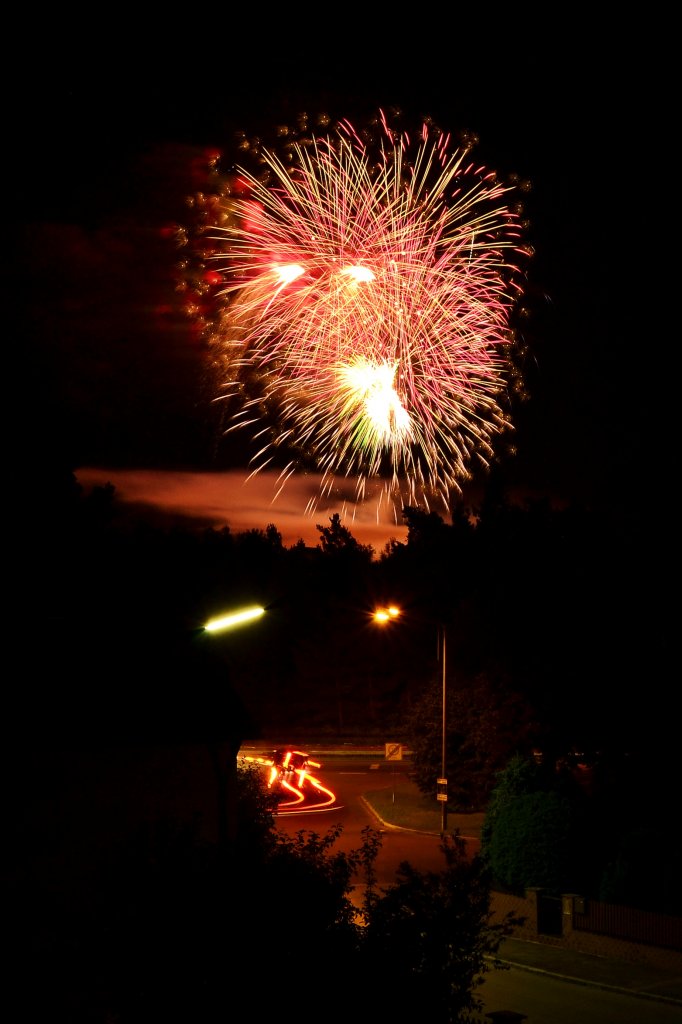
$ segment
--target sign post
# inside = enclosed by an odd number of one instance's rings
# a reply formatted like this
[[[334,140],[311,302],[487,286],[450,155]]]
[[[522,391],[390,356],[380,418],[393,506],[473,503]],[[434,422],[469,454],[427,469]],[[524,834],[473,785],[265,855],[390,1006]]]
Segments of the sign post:
[[[385,754],[386,760],[395,761],[393,762],[402,760],[402,745],[399,743],[387,743],[385,745]],[[395,767],[393,767],[392,778],[392,803],[395,804]]]

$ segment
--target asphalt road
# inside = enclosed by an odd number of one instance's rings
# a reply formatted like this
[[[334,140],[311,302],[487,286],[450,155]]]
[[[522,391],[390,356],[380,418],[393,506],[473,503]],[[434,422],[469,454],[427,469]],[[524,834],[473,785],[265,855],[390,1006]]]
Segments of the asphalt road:
[[[30,850],[43,876],[53,868],[62,889],[81,885],[92,869],[113,846],[127,839],[136,821],[199,818],[205,839],[215,839],[218,803],[214,769],[205,747],[160,748],[152,750],[103,749],[65,754],[56,760],[51,752],[34,749],[13,764],[13,776],[21,775],[6,808],[14,841],[9,852],[20,858],[15,867],[22,874],[29,868],[24,855]],[[489,974],[482,990],[486,1013],[505,1009],[526,1014],[527,1024],[670,1024],[680,1024],[680,1004],[657,1002],[616,988],[631,965],[615,964],[610,986],[571,982],[539,969],[522,969],[516,966]],[[339,791],[339,804],[329,811],[278,819],[277,826],[291,833],[304,829],[322,833],[339,822],[343,829],[337,848],[347,850],[360,848],[363,827],[383,828],[361,798],[365,792],[391,786],[409,766],[392,766],[379,759],[335,759],[328,756],[318,758],[324,763],[319,775]],[[377,868],[380,884],[390,884],[401,861],[406,860],[421,870],[441,870],[443,863],[439,836],[383,830]],[[608,979],[607,969],[599,972]]]
[[[518,962],[487,972],[479,993],[483,1006],[479,1023],[523,1021],[527,1024],[636,1024],[680,1024],[680,1003],[655,999],[655,992],[625,991],[625,978],[631,971],[631,965],[606,961],[600,957],[600,970],[590,977],[578,975],[573,957],[562,977],[561,963],[543,966],[541,958],[534,957],[535,966],[529,968],[518,948],[530,945],[537,951],[539,943],[514,943]],[[407,776],[408,767],[368,759],[338,758],[328,755],[317,758],[324,763],[318,774],[338,794],[338,806],[318,813],[288,815],[277,819],[277,827],[290,835],[304,829],[322,834],[337,823],[344,827],[335,848],[347,851],[358,848],[362,842],[362,829],[370,827],[380,830],[382,845],[376,864],[379,885],[391,884],[400,861],[406,860],[419,870],[440,870],[445,866],[439,836],[384,829],[362,797],[365,793],[393,786]],[[478,837],[469,837],[469,848],[472,852],[479,849]],[[361,898],[362,879],[358,879],[358,903]]]
[[[480,994],[484,1004],[482,1020],[489,1024],[491,1019],[484,1015],[503,1010],[525,1015],[525,1024],[625,1024],[680,1024],[682,1011],[680,1003],[675,1004],[620,990],[614,986],[598,986],[579,979],[568,979],[540,971],[531,972],[523,967],[513,966],[504,970],[495,970],[486,975]]]
[[[385,885],[395,881],[397,870],[401,862],[407,861],[425,871],[442,871],[445,865],[440,836],[386,828],[363,799],[365,792],[385,788],[391,790],[396,783],[407,780],[407,767],[395,768],[367,758],[362,759],[326,757],[318,776],[338,794],[338,805],[320,812],[287,814],[277,818],[277,827],[291,835],[301,830],[323,834],[339,823],[343,830],[335,845],[336,849],[346,852],[361,848],[363,840],[363,829],[372,828],[381,833],[381,847],[375,865],[378,884]],[[472,839],[472,850],[478,848],[477,840]]]

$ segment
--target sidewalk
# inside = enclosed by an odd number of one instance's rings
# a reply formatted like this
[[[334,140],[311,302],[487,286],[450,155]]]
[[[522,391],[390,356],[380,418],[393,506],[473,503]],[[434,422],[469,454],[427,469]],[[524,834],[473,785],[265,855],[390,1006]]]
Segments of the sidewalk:
[[[554,946],[540,942],[510,937],[502,940],[495,960],[499,963],[525,971],[553,976],[572,983],[623,992],[638,997],[671,1003],[682,1007],[682,973],[666,968],[580,952],[569,948]],[[356,885],[350,897],[359,910],[362,905],[364,885]]]
[[[496,959],[500,962],[523,970],[551,975],[574,983],[616,990],[646,998],[682,1005],[682,971],[591,954],[530,940],[510,937],[502,941]],[[450,813],[448,821],[451,829],[459,829],[475,841],[480,840],[480,826],[483,816]],[[375,806],[371,804],[372,811],[385,827],[395,829],[401,826],[383,821]]]
[[[658,1000],[682,1006],[682,971],[591,954],[530,940],[510,937],[502,941],[496,959],[501,963],[523,970],[551,975],[573,983],[620,991],[646,999]],[[479,840],[483,815],[461,815],[451,812],[448,816],[449,829],[460,829],[462,833],[475,841]],[[379,747],[359,747],[349,744],[340,749],[332,746],[318,746],[311,752],[324,756],[362,753],[382,759],[385,751]],[[401,825],[385,821],[378,811],[374,801],[370,802],[364,797],[376,817],[387,828],[400,829]]]
[[[528,971],[552,975],[575,983],[626,992],[633,995],[682,1005],[682,973],[645,964],[639,964],[588,954],[535,942],[506,937],[502,942],[497,957],[500,962]]]

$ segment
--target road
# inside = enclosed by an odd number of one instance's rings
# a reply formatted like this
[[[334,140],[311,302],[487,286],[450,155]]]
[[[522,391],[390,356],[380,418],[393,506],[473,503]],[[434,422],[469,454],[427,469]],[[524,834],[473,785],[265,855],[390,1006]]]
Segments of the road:
[[[291,836],[301,830],[323,833],[339,823],[344,828],[334,848],[346,852],[360,848],[363,840],[362,830],[370,826],[381,831],[381,847],[375,866],[379,886],[394,883],[399,863],[407,861],[423,870],[439,871],[444,869],[445,863],[439,836],[385,829],[362,800],[363,793],[373,790],[389,788],[407,778],[407,769],[390,767],[385,763],[369,762],[367,758],[319,757],[323,764],[317,775],[337,793],[339,805],[319,812],[289,814],[277,818],[277,827]]]
[[[680,1007],[631,994],[565,980],[555,976],[511,967],[488,972],[478,995],[484,1001],[480,1024],[491,1024],[487,1014],[504,1011],[520,1014],[524,1024],[627,1024],[680,1024]],[[319,756],[323,763],[319,775],[337,793],[339,806],[319,813],[289,815],[277,819],[277,828],[291,835],[301,830],[323,833],[340,823],[344,829],[335,847],[346,852],[362,845],[362,830],[368,826],[381,829],[381,825],[361,798],[364,793],[398,784],[406,775],[408,767],[347,757],[338,758]],[[376,864],[379,885],[391,884],[400,861],[408,860],[418,870],[442,870],[445,864],[438,836],[389,830],[382,830],[382,846]],[[478,840],[470,840],[469,847],[472,851],[479,849]]]
[[[53,876],[61,891],[78,890],[95,866],[130,835],[137,822],[196,819],[203,824],[202,838],[214,842],[216,831],[216,791],[212,764],[205,747],[161,747],[154,750],[125,748],[75,752],[55,760],[53,753],[33,751],[29,762],[22,765],[22,779],[8,813],[15,829],[14,850],[35,857],[42,879]],[[505,1008],[526,1014],[526,1024],[667,1024],[680,1024],[680,1006],[651,1001],[618,992],[611,992],[513,968],[488,974],[482,990],[486,1013]],[[339,806],[325,812],[277,819],[277,826],[292,835],[301,829],[323,833],[338,822],[344,827],[337,848],[347,850],[361,847],[363,827],[381,827],[362,800],[363,792],[393,786],[392,772],[396,770],[396,784],[406,773],[408,765],[391,766],[383,762],[373,769],[367,759],[321,757],[321,775],[339,795]],[[444,865],[438,837],[384,830],[377,865],[379,885],[390,884],[400,861],[406,860],[419,870],[440,870]],[[21,872],[30,866],[23,859]]]
[[[680,1024],[681,1016],[680,1006],[631,994],[568,981],[552,976],[529,972],[515,967],[504,970],[496,970],[487,974],[480,993],[484,1003],[484,1020],[490,1024],[485,1014],[502,1010],[513,1011],[526,1015],[525,1024],[640,1024]]]

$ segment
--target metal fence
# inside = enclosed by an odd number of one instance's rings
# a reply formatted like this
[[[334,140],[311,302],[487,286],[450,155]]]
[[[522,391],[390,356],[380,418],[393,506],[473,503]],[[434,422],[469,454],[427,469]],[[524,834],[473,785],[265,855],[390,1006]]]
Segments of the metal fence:
[[[668,949],[682,951],[682,918],[574,897],[573,902],[573,929]]]

